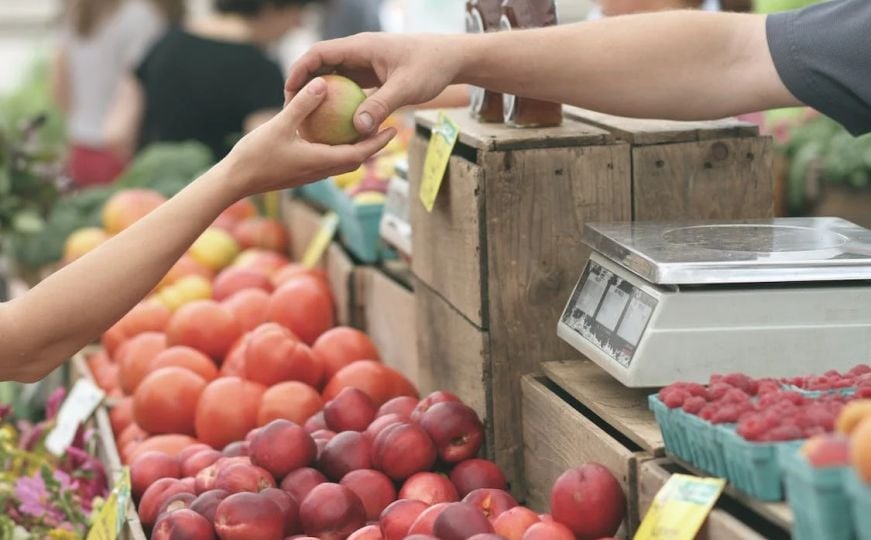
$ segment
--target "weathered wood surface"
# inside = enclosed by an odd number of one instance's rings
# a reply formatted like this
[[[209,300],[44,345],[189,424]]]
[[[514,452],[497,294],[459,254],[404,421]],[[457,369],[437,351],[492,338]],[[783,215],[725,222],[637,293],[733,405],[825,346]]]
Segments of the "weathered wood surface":
[[[627,388],[594,363],[586,359],[545,362],[542,367],[546,376],[562,389],[642,448],[658,456],[664,455],[664,446],[661,432],[653,414],[648,408],[648,397],[650,390]]]

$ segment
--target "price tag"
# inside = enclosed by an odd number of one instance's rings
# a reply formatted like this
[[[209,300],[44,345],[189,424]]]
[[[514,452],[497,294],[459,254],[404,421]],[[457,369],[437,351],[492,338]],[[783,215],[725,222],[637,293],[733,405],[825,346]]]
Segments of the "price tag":
[[[328,212],[322,219],[320,227],[318,231],[306,249],[301,262],[306,268],[312,268],[316,266],[322,257],[336,233],[339,222],[339,216],[334,212]]]
[[[63,455],[73,440],[75,434],[82,422],[89,418],[106,394],[91,381],[83,378],[78,380],[65,400],[59,411],[55,426],[46,439],[46,448],[57,457]]]
[[[130,484],[129,469],[126,467],[119,472],[113,489],[109,497],[101,508],[87,536],[87,540],[116,540],[119,536],[126,518],[126,513],[131,491]]]
[[[726,480],[718,478],[702,478],[688,475],[674,474],[658,492],[648,512],[635,535],[633,540],[693,540],[724,489]]]
[[[458,138],[459,130],[452,120],[445,113],[439,113],[439,123],[433,127],[425,159],[420,189],[420,199],[427,211],[431,213],[445,174],[452,150]]]

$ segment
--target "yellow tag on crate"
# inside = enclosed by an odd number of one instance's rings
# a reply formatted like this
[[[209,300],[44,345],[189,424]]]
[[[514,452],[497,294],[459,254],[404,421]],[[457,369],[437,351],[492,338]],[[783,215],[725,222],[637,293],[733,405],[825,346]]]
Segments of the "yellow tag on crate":
[[[304,267],[308,268],[312,268],[316,266],[322,257],[333,238],[336,232],[339,222],[338,215],[334,212],[329,212],[321,219],[321,224],[318,231],[307,247],[301,262]]]
[[[108,498],[100,509],[87,536],[87,540],[116,540],[120,534],[126,519],[127,507],[129,500],[131,489],[129,470],[126,466],[117,476],[114,487]]]
[[[633,540],[690,540],[694,539],[724,489],[726,480],[718,478],[704,478],[688,475],[674,474],[659,491],[635,535]]]
[[[451,153],[457,141],[459,130],[452,120],[444,113],[439,113],[439,123],[433,127],[424,163],[420,191],[420,199],[427,211],[431,212],[433,208],[450,159]]]

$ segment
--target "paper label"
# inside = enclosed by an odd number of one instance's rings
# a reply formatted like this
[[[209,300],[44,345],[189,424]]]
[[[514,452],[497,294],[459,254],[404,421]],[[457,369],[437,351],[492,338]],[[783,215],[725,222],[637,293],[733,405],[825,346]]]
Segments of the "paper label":
[[[81,424],[89,418],[106,394],[90,380],[83,378],[77,381],[61,407],[57,417],[56,424],[46,439],[46,448],[57,457],[63,455],[72,442],[76,432]]]
[[[130,484],[129,469],[126,467],[119,472],[113,489],[109,497],[101,508],[87,536],[87,540],[116,540],[119,536],[126,519],[127,506],[129,501],[131,489]]]
[[[434,205],[448,165],[453,148],[458,138],[459,130],[452,120],[445,113],[439,113],[439,123],[433,127],[425,159],[420,189],[420,199],[427,211],[431,212]]]
[[[691,540],[695,538],[725,487],[726,480],[718,478],[704,478],[679,474],[674,474],[659,491],[634,537],[634,540]]]
[[[309,244],[302,258],[301,264],[307,268],[314,268],[319,262],[336,233],[339,222],[339,216],[334,212],[329,212],[321,219],[321,224],[318,231]]]

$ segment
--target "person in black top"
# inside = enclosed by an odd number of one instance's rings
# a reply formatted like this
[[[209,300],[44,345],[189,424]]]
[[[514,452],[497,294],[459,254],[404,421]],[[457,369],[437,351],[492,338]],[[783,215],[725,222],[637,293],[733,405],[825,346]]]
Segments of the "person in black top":
[[[115,147],[126,148],[126,152],[157,142],[195,140],[211,148],[216,160],[224,156],[238,138],[275,114],[283,104],[283,75],[280,66],[266,55],[265,48],[299,23],[302,9],[307,0],[214,0],[215,14],[169,30],[153,47],[119,93],[106,130]]]

